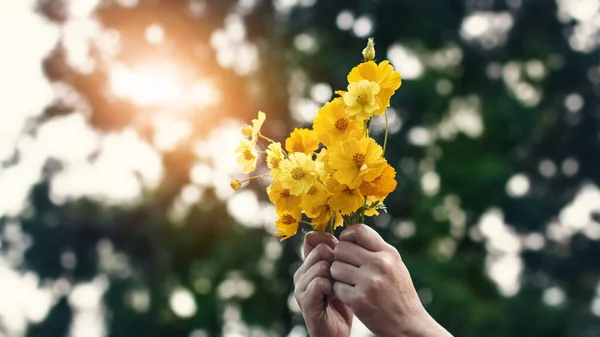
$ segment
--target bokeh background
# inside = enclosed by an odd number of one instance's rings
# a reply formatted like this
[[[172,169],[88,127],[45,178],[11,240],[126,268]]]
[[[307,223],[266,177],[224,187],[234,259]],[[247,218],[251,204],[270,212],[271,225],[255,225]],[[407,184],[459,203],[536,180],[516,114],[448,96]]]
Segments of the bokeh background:
[[[275,216],[263,190],[269,182],[261,179],[234,193],[228,180],[240,177],[233,150],[240,138],[239,127],[263,110],[269,115],[263,131],[279,141],[294,127],[309,125],[319,106],[332,98],[334,90],[346,88],[346,73],[359,62],[368,36],[376,37],[377,60],[388,58],[404,77],[389,109],[391,135],[387,156],[398,172],[398,189],[387,200],[388,213],[368,221],[399,250],[411,272],[420,297],[430,314],[456,336],[600,336],[600,103],[600,0],[101,0],[0,0],[0,336],[56,337],[145,336],[306,336],[306,330],[292,294],[292,276],[300,262],[301,234],[281,244],[273,235]],[[380,141],[385,122],[379,117],[372,126]],[[357,321],[353,336],[370,336],[367,330]]]

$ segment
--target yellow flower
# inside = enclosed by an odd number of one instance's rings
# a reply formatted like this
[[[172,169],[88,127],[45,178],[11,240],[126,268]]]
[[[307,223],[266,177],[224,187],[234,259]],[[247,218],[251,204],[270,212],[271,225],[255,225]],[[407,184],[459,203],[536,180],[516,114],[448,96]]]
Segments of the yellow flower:
[[[316,134],[313,130],[306,129],[304,128],[300,129],[296,128],[290,135],[286,140],[285,144],[285,148],[289,154],[298,152],[307,154],[308,155],[312,155],[313,152],[318,149],[319,145],[319,141]]]
[[[241,131],[242,135],[247,138],[252,138],[252,126],[246,124],[242,126]]]
[[[270,175],[276,179],[280,173],[280,164],[283,159],[285,159],[283,151],[280,142],[270,143],[266,150],[267,160],[267,165],[271,170]]]
[[[363,181],[371,181],[380,175],[386,162],[385,158],[382,157],[382,148],[371,138],[366,137],[359,140],[355,138],[350,138],[337,147],[330,149],[329,154],[329,165],[337,171],[332,176],[341,183],[347,185],[352,189],[359,187]]]
[[[255,143],[247,139],[242,139],[238,148],[234,151],[240,154],[237,159],[237,163],[243,167],[242,173],[250,173],[256,169],[257,157],[257,153],[255,149]]]
[[[279,181],[276,181],[267,187],[267,193],[270,201],[275,204],[277,209],[286,210],[293,210],[299,207],[302,200],[300,196],[291,195],[289,189],[284,188]]]
[[[233,180],[230,182],[230,186],[233,190],[237,190],[241,188],[241,182],[238,180]]]
[[[367,207],[374,205],[378,200],[381,204],[386,199],[384,198],[379,198],[372,196],[368,196],[366,200]],[[367,208],[365,211],[365,216],[374,216],[379,215],[379,210],[373,207],[374,208]]]
[[[371,181],[364,181],[360,186],[360,190],[362,194],[369,196],[373,196],[377,198],[384,198],[396,188],[397,184],[395,177],[396,173],[393,167],[386,163],[380,175]]]
[[[364,205],[364,196],[360,192],[358,188],[352,189],[347,186],[348,185],[340,184],[336,179],[330,178],[325,182],[328,192],[331,196],[328,203],[331,209],[336,211],[340,211],[342,215],[348,215],[358,210],[362,206]]]
[[[301,207],[304,211],[307,216],[312,217],[316,217],[319,211],[318,208],[326,205],[329,198],[329,194],[327,192],[325,188],[320,182],[316,182],[302,197]]]
[[[315,162],[315,170],[318,177],[321,181],[325,181],[330,174],[335,171],[330,167],[328,163],[329,159],[328,151],[326,148],[322,148],[316,157]]]
[[[326,103],[318,112],[317,116],[314,119],[314,129],[319,139],[324,145],[328,147],[343,141],[350,137],[359,137],[364,131],[364,127],[363,123],[359,123],[355,118],[348,115],[345,111],[345,105],[341,98],[337,98],[330,102]]]
[[[357,83],[366,80],[377,83],[380,89],[377,95],[380,103],[379,109],[374,112],[375,115],[379,115],[383,114],[390,103],[390,99],[394,93],[401,85],[401,76],[386,59],[377,65],[374,61],[364,62],[352,69],[347,78],[349,83]]]
[[[359,121],[363,121],[370,118],[383,108],[384,110],[385,108],[377,95],[380,91],[380,87],[376,82],[367,80],[362,80],[357,82],[351,82],[348,86],[348,91],[343,94],[343,100],[346,106],[345,111],[348,115],[353,116]]]
[[[333,211],[327,204],[320,207],[315,211],[317,211],[316,215],[312,218],[311,225],[315,231],[324,232],[327,226],[331,220],[331,217],[334,216],[334,229],[338,227],[343,226],[343,219],[341,213],[338,211]]]
[[[295,235],[297,231],[299,223],[301,219],[301,209],[296,209],[291,211],[289,210],[276,210],[278,217],[276,224],[276,229],[280,231],[275,233],[276,236],[281,237],[280,241],[285,240]]]
[[[315,174],[315,163],[309,156],[301,152],[289,154],[289,158],[285,159],[280,162],[280,169],[279,180],[284,188],[290,189],[290,194],[294,195],[298,195],[307,193],[314,183],[316,179]]]
[[[257,139],[257,137],[260,132],[260,130],[266,118],[266,114],[264,112],[260,111],[258,113],[258,118],[252,120],[252,131],[251,136],[253,140]]]
[[[374,40],[372,37],[368,39],[368,41],[367,46],[363,49],[362,53],[365,61],[371,61],[375,59],[375,51],[374,47],[375,45]]]

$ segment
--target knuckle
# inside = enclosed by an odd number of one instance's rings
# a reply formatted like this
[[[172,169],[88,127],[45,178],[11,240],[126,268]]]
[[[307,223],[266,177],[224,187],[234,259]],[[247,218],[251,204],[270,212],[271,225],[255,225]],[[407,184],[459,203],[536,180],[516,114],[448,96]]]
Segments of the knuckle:
[[[327,247],[325,244],[321,243],[317,245],[314,250],[314,253],[318,259],[323,259],[326,253]]]
[[[377,293],[382,287],[383,282],[382,282],[381,278],[380,278],[376,276],[373,276],[368,279],[366,286],[366,292],[370,294]]]
[[[378,272],[383,274],[386,275],[390,273],[394,266],[394,264],[391,258],[386,254],[379,254],[379,255],[374,261],[374,266]]]
[[[319,275],[327,275],[329,272],[330,267],[330,263],[328,261],[324,261],[324,260],[317,263],[316,266],[318,274]]]

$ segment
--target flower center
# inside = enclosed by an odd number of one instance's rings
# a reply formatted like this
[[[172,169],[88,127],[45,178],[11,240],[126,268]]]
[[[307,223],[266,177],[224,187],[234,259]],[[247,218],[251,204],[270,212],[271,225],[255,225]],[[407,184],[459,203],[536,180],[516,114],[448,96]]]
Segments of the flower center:
[[[357,104],[363,106],[367,105],[368,101],[368,94],[365,92],[359,93],[356,99]]]
[[[343,193],[349,194],[349,195],[353,194],[353,190],[348,187],[346,187],[343,191]]]
[[[288,189],[285,189],[280,192],[280,197],[285,198],[289,198],[291,196]]]
[[[303,146],[301,144],[297,143],[296,143],[292,145],[292,148],[293,152],[304,152]]]
[[[244,159],[248,161],[253,160],[255,157],[250,150],[246,150],[243,154]]]
[[[337,130],[342,132],[346,130],[348,126],[348,119],[343,117],[336,121],[335,126]]]
[[[279,158],[272,158],[271,163],[271,165],[273,169],[277,169],[279,168],[280,160]]]
[[[281,219],[281,222],[285,225],[290,225],[296,222],[296,220],[292,215],[288,214],[284,214]]]
[[[355,163],[358,168],[360,168],[363,166],[365,159],[365,154],[355,153],[352,159],[354,163]]]
[[[291,175],[294,180],[300,180],[306,176],[306,173],[302,168],[298,167],[294,167],[291,172]]]
[[[311,187],[307,192],[308,195],[312,195],[316,194],[317,190],[315,186],[311,186]]]
[[[382,178],[382,175],[380,175],[374,179],[371,183],[373,184],[377,184]]]

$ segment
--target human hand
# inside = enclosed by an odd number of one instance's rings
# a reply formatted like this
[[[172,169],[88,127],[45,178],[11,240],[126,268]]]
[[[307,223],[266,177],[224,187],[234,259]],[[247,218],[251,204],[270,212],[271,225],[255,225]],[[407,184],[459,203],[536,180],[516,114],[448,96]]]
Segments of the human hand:
[[[335,261],[331,264],[330,273],[334,280],[333,292],[336,298],[340,299],[350,307],[363,324],[379,337],[392,336],[452,336],[431,317],[422,306],[408,271],[396,249],[388,244],[372,229],[359,223],[346,229],[340,234],[340,241],[334,248]]]
[[[330,267],[334,259],[334,247],[338,244],[338,240],[330,234],[318,232],[311,232],[306,234],[303,246],[303,251],[305,258],[304,262],[294,275],[294,282],[295,288],[294,295],[300,307],[310,336],[315,337],[325,336],[330,337],[349,337],[353,314],[348,306],[338,299],[333,297],[333,282],[330,277]],[[327,316],[323,313],[325,300],[327,304]]]

